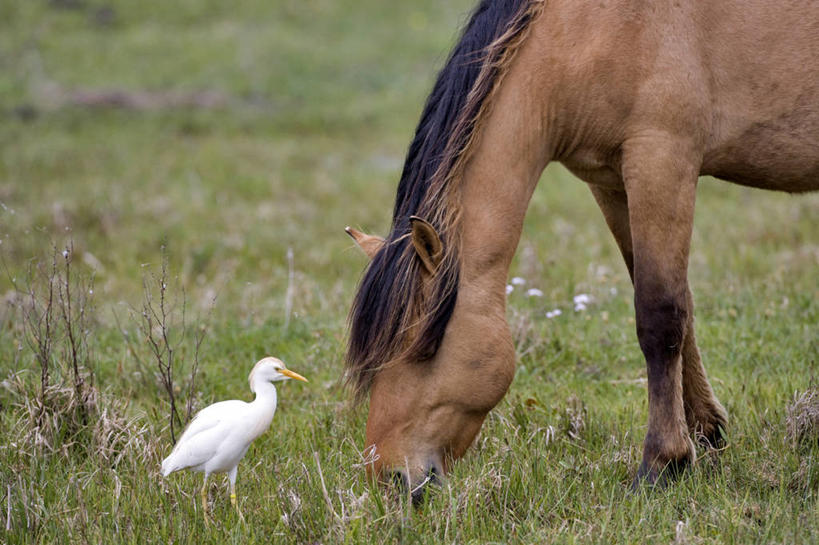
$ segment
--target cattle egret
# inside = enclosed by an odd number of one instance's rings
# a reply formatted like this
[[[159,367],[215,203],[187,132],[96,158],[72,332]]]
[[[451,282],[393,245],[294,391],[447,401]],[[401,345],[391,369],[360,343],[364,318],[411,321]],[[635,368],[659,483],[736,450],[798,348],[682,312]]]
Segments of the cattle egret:
[[[231,503],[236,509],[240,519],[244,520],[236,499],[235,486],[238,465],[254,439],[260,436],[269,427],[277,407],[277,393],[273,382],[292,378],[307,382],[306,378],[286,368],[283,362],[273,357],[265,357],[256,363],[249,376],[250,390],[256,394],[255,401],[248,403],[238,400],[230,400],[213,404],[198,412],[183,433],[169,456],[162,461],[161,471],[164,478],[174,471],[187,468],[204,473],[204,482],[201,491],[201,500],[206,525],[208,522],[207,495],[207,480],[211,473],[228,473]]]

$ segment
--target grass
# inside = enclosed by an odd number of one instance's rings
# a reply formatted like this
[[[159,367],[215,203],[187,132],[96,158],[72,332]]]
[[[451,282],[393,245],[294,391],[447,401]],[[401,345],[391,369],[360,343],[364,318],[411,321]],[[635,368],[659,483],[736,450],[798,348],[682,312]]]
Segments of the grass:
[[[689,273],[697,303],[698,339],[716,392],[730,413],[730,445],[717,459],[702,452],[697,467],[672,488],[648,494],[630,494],[627,487],[638,465],[646,418],[645,370],[634,332],[631,287],[613,241],[588,191],[558,165],[547,169],[532,202],[511,274],[544,292],[539,298],[512,291],[508,313],[519,355],[516,379],[509,393],[487,420],[479,439],[437,494],[419,512],[367,483],[360,468],[366,410],[352,406],[340,385],[346,314],[365,261],[341,230],[347,223],[382,234],[388,225],[403,154],[436,68],[440,65],[471,3],[357,1],[113,2],[0,2],[0,295],[0,516],[7,543],[88,542],[557,543],[809,543],[819,541],[819,443],[810,432],[798,441],[786,433],[796,393],[816,388],[819,311],[819,195],[792,197],[702,180]],[[128,309],[140,307],[143,277],[159,272],[162,244],[167,245],[174,297],[186,293],[188,325],[209,324],[201,354],[196,405],[229,398],[250,399],[245,376],[262,354],[278,355],[312,382],[280,387],[281,403],[271,430],[253,445],[239,471],[239,498],[248,523],[243,526],[230,509],[225,483],[216,478],[210,488],[215,524],[205,529],[197,506],[199,477],[182,473],[161,481],[158,463],[171,447],[166,402],[154,373],[137,358],[144,348]],[[40,374],[13,302],[13,282],[23,285],[29,268],[73,240],[76,272],[94,277],[95,307],[88,366],[98,393],[92,423],[77,427],[69,412],[54,411],[52,428],[33,425]],[[140,110],[75,105],[78,92],[116,89],[160,100]],[[53,352],[53,407],[70,406],[70,374],[60,349]],[[193,98],[207,92],[218,98],[216,107],[179,107],[162,103],[165,92]],[[188,335],[177,350],[177,381],[184,386],[194,348]],[[293,250],[292,318],[285,328],[289,247]],[[574,312],[571,298],[582,292],[594,297],[586,312]],[[53,441],[47,445],[34,432],[51,429]],[[563,313],[548,320],[544,314],[556,307]]]

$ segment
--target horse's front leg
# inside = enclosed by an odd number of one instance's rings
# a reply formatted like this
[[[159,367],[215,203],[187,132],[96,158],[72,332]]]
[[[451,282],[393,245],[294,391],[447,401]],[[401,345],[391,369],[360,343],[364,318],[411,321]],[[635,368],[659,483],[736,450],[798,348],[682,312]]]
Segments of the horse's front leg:
[[[706,447],[719,447],[723,445],[727,416],[724,408],[715,396],[707,378],[696,341],[694,330],[694,305],[690,288],[687,293],[688,319],[686,323],[682,352],[682,379],[683,399],[688,432]],[[634,261],[629,216],[628,201],[624,190],[605,188],[591,184],[589,186],[619,247],[632,279],[634,275]]]
[[[632,243],[637,335],[647,364],[649,416],[642,461],[634,485],[643,481],[652,484],[692,463],[695,457],[694,445],[688,433],[683,395],[682,357],[686,331],[692,312],[687,283],[687,266],[700,158],[692,142],[661,132],[653,132],[629,140],[623,145],[622,172],[627,196]]]

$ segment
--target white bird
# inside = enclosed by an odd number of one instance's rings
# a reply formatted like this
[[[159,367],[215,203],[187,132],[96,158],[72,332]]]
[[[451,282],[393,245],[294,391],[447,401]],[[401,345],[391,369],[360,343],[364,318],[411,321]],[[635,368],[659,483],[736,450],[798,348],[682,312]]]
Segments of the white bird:
[[[207,494],[207,480],[211,473],[229,473],[231,504],[235,507],[240,518],[244,519],[236,501],[235,485],[238,465],[248,449],[252,441],[266,431],[272,421],[277,405],[277,393],[273,382],[292,378],[306,382],[306,378],[286,368],[283,362],[273,357],[265,357],[256,363],[249,376],[250,390],[256,394],[255,401],[248,403],[238,400],[230,400],[213,404],[198,412],[185,430],[168,457],[162,461],[161,471],[164,478],[174,471],[187,468],[204,473],[204,483],[200,492],[206,525],[208,521]]]

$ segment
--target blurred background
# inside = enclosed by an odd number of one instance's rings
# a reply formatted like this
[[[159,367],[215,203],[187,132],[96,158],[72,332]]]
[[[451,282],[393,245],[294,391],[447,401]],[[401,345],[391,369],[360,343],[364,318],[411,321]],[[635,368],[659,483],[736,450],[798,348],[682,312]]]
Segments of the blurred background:
[[[471,6],[471,1],[388,3],[375,0],[233,1],[3,0],[0,4],[0,237],[4,265],[14,272],[53,246],[73,240],[78,261],[95,275],[99,296],[114,302],[132,297],[146,268],[157,264],[163,243],[173,269],[195,302],[221,294],[219,308],[259,322],[280,316],[288,281],[287,248],[293,249],[297,291],[295,312],[342,318],[364,261],[343,234],[345,224],[382,234],[387,231],[402,159],[429,88]],[[746,252],[765,251],[785,238],[785,256],[815,261],[815,196],[797,199],[705,181],[694,245],[695,282],[720,271],[745,275],[744,267],[772,273],[780,259],[757,263]],[[517,265],[530,275],[556,272],[561,292],[587,280],[585,271],[602,263],[620,282],[624,276],[615,248],[587,191],[559,167],[550,167],[532,203]],[[732,228],[742,235],[732,241],[723,236]],[[698,252],[702,236],[709,238],[707,251]],[[0,278],[0,289],[10,290],[8,278]]]
[[[468,7],[468,2],[419,2],[394,4],[375,1],[343,2],[321,0],[260,2],[43,0],[21,2],[5,0],[0,4],[0,109],[4,118],[0,132],[0,234],[5,264],[13,269],[54,244],[72,238],[84,265],[94,270],[101,296],[127,299],[146,264],[157,263],[160,247],[165,241],[172,265],[195,294],[200,288],[231,293],[220,304],[239,305],[245,315],[262,316],[272,312],[287,283],[286,250],[293,247],[301,292],[315,301],[330,302],[323,294],[354,282],[363,264],[358,253],[352,252],[342,228],[348,224],[384,231],[388,225],[394,191],[403,156],[426,91]]]

